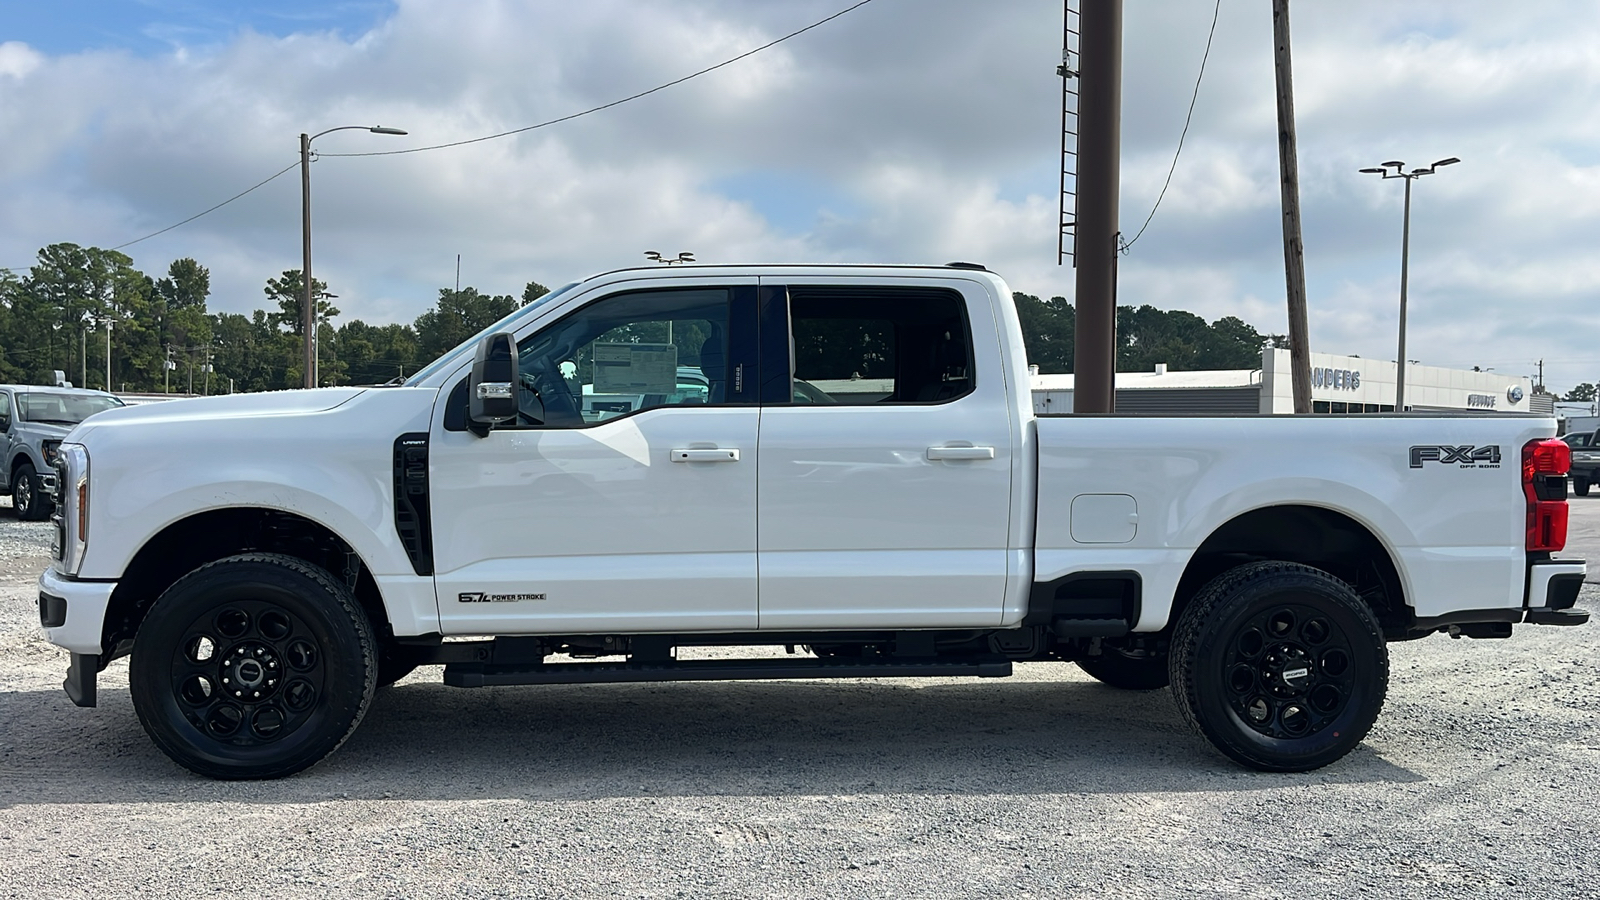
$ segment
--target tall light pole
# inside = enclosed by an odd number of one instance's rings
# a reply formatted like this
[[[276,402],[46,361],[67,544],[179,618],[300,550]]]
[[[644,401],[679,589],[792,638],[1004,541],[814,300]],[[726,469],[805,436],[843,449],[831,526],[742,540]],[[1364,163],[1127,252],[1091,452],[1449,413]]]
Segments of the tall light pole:
[[[1459,158],[1451,157],[1436,162],[1431,165],[1406,172],[1404,163],[1400,161],[1383,162],[1380,167],[1364,168],[1358,171],[1369,174],[1379,174],[1383,179],[1403,178],[1405,182],[1398,340],[1397,375],[1395,412],[1405,413],[1404,390],[1405,382],[1407,298],[1409,242],[1409,228],[1412,182],[1421,176],[1434,174],[1438,167],[1460,163]]]
[[[308,388],[315,387],[315,365],[313,344],[315,320],[311,265],[311,220],[309,164],[311,160],[310,143],[322,135],[342,130],[366,130],[374,134],[405,135],[407,131],[381,126],[339,126],[312,135],[300,134],[300,143],[302,178],[303,276],[304,386]]]

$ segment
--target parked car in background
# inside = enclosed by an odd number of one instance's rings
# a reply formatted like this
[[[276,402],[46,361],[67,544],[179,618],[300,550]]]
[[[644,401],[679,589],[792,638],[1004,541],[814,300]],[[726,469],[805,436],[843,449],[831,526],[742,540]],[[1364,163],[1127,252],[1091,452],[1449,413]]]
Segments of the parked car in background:
[[[1580,496],[1588,496],[1591,485],[1600,480],[1600,431],[1569,434],[1563,437],[1571,449],[1572,460],[1569,477],[1572,483],[1574,493]]]
[[[106,392],[70,388],[0,385],[0,451],[6,464],[0,472],[5,490],[11,494],[18,519],[43,520],[53,509],[55,455],[62,440],[72,428],[95,413],[125,405],[122,401]]]

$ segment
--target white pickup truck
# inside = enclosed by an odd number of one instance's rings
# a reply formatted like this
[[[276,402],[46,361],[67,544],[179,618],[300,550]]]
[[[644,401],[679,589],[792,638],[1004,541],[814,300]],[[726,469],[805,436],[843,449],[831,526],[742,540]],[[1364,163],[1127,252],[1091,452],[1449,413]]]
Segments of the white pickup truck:
[[[442,665],[445,684],[465,686],[671,680],[1008,675],[1019,661],[1069,661],[1118,689],[1173,688],[1181,714],[1229,758],[1260,770],[1303,771],[1338,760],[1362,740],[1382,708],[1389,676],[1386,642],[1431,635],[1507,638],[1516,623],[1580,625],[1589,614],[1574,607],[1586,564],[1555,558],[1565,542],[1568,450],[1548,418],[1475,416],[1131,417],[1033,414],[1022,332],[1005,282],[977,265],[702,267],[616,271],[568,286],[519,311],[397,386],[333,388],[189,400],[106,411],[74,429],[59,453],[58,556],[40,580],[40,616],[50,640],[72,653],[66,690],[77,705],[94,706],[97,671],[130,652],[131,699],[149,736],[180,765],[219,779],[293,774],[330,754],[353,732],[377,689],[422,665]],[[741,653],[679,654],[680,649],[746,647]]]

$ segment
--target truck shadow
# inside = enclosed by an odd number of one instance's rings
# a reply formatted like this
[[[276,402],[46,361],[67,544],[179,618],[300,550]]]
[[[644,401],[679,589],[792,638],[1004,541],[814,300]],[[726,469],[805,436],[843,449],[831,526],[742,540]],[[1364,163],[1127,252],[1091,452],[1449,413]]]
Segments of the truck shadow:
[[[140,727],[125,688],[105,684],[98,710],[77,710],[57,691],[0,693],[0,804],[211,801],[294,803],[342,798],[415,800],[484,799],[556,800],[699,796],[803,796],[899,794],[1023,795],[1267,790],[1295,784],[1404,783],[1426,780],[1363,747],[1325,770],[1296,776],[1249,772],[1216,755],[1182,723],[1168,692],[1127,693],[1088,681],[1000,683],[843,682],[591,685],[465,690],[415,680],[382,690],[353,738],[327,762],[293,778],[270,782],[220,783],[190,775],[158,752]]]

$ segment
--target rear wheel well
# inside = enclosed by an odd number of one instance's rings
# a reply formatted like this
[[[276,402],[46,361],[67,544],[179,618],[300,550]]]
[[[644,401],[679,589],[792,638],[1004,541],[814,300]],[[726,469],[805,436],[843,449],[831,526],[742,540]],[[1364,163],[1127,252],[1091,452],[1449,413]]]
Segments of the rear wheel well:
[[[1368,528],[1345,514],[1316,506],[1275,506],[1254,510],[1237,516],[1214,531],[1196,551],[1178,584],[1169,623],[1176,622],[1185,605],[1213,578],[1239,565],[1260,560],[1279,560],[1307,565],[1325,571],[1345,582],[1368,604],[1389,639],[1402,639],[1414,615],[1405,600],[1397,568],[1389,551]]]
[[[392,632],[379,590],[368,568],[345,540],[323,525],[289,512],[258,508],[234,508],[204,512],[173,523],[151,538],[134,556],[110,597],[102,637],[103,661],[128,653],[140,623],[156,599],[179,579],[203,565],[240,553],[255,552],[279,553],[299,558],[327,570],[334,579],[350,586],[380,640],[392,640]]]

